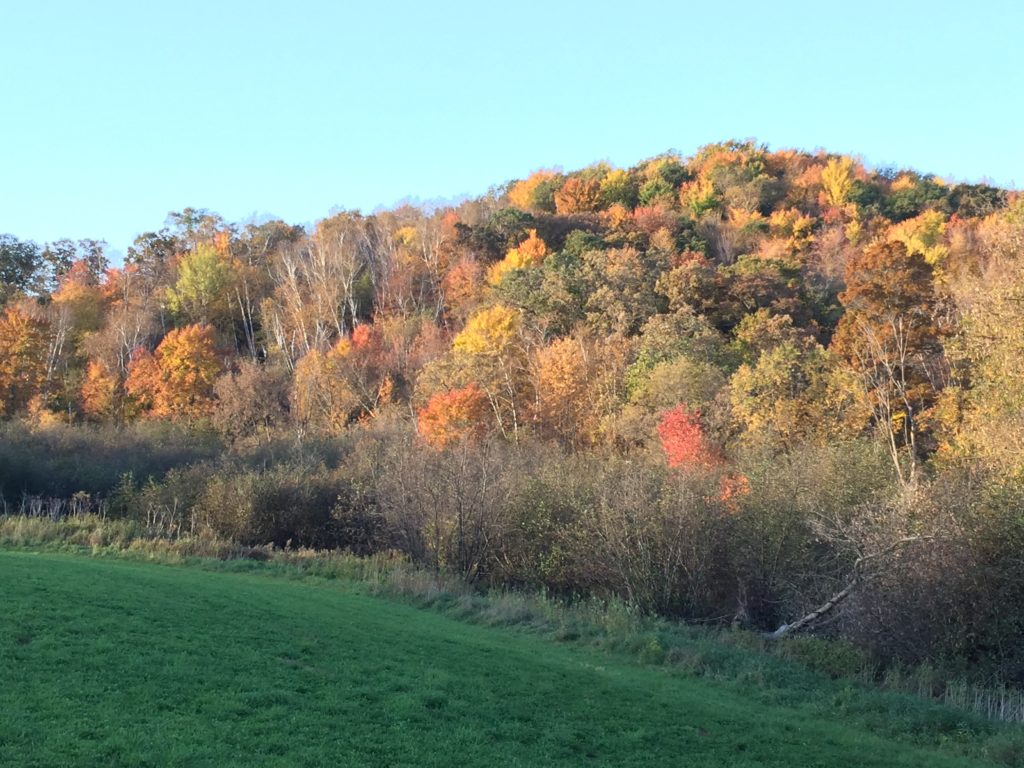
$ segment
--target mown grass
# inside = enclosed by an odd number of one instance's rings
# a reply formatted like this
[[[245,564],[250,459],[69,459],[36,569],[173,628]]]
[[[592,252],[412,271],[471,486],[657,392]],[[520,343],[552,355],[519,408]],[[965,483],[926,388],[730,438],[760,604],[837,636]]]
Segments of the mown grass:
[[[202,561],[203,568],[168,568],[148,563],[60,554],[0,551],[0,766],[446,765],[931,766],[984,765],[1015,753],[1005,731],[993,731],[982,741],[982,726],[936,715],[940,709],[904,696],[908,714],[896,727],[870,724],[888,705],[865,706],[871,696],[806,672],[804,680],[781,659],[758,660],[746,681],[722,659],[701,661],[720,673],[698,674],[694,664],[671,664],[670,655],[711,653],[712,647],[695,638],[685,651],[641,632],[652,658],[595,650],[582,635],[563,645],[537,635],[551,631],[532,606],[473,602],[484,598],[418,589],[433,611],[369,593],[370,581],[330,580],[283,562]],[[740,658],[755,654],[719,645],[719,653]],[[488,623],[534,627],[533,633],[481,625]],[[578,616],[573,622],[582,631],[601,634]]]

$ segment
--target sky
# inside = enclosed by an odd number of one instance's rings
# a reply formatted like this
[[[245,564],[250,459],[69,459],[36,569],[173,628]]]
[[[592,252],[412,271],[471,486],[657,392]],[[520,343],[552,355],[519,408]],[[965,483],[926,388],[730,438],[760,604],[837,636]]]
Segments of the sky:
[[[857,154],[872,165],[907,167],[958,180],[1024,187],[1024,4],[1014,0],[810,2],[518,2],[348,2],[344,0],[184,0],[168,3],[61,0],[0,0],[0,232],[42,242],[64,237],[104,239],[122,252],[139,233],[160,228],[169,211],[205,207],[234,222],[271,216],[308,224],[340,208],[370,211],[410,197],[426,200],[472,195],[541,167],[577,168],[602,160],[624,167],[673,148],[688,156],[704,143],[752,137],[774,149],[790,147]]]

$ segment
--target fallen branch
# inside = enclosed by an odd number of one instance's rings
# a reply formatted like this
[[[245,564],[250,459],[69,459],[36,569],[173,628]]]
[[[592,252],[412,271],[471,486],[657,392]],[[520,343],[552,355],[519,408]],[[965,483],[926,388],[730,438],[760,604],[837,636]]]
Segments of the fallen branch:
[[[881,551],[858,557],[854,563],[852,578],[846,586],[817,608],[791,623],[785,623],[773,632],[764,635],[771,639],[777,639],[797,631],[815,622],[823,616],[829,613],[852,594],[860,583],[868,578],[864,576],[863,571],[864,564],[870,561],[891,555],[908,544],[934,538],[930,536],[904,537]]]

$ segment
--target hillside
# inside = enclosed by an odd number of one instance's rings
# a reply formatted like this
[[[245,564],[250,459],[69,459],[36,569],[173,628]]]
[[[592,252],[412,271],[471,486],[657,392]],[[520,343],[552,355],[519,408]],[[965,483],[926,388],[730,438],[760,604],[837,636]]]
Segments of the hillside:
[[[308,228],[283,221],[232,223],[210,211],[186,208],[137,238],[123,265],[111,266],[100,241],[34,243],[0,235],[0,500],[6,513],[58,518],[92,512],[130,522],[150,536],[227,539],[244,545],[400,553],[419,566],[456,574],[477,585],[545,590],[558,596],[622,599],[644,613],[761,631],[812,632],[853,643],[887,669],[899,664],[941,669],[935,693],[959,677],[983,684],[1024,684],[1024,526],[1017,511],[1024,496],[1024,398],[1024,195],[905,168],[871,168],[856,157],[728,141],[617,168],[603,162],[575,170],[543,169],[447,208],[336,212]]]
[[[980,766],[985,764],[881,738],[805,707],[797,709],[757,702],[714,682],[675,675],[581,649],[560,647],[525,634],[468,625],[437,614],[362,593],[353,586],[328,587],[259,576],[45,554],[1,552],[0,579],[4,586],[4,610],[0,620],[0,763],[10,766],[258,766],[639,765],[738,766]]]

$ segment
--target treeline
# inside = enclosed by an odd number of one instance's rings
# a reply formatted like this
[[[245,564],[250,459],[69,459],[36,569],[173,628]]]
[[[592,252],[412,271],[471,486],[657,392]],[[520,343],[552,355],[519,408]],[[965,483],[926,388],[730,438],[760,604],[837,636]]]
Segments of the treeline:
[[[207,530],[245,542],[402,551],[417,561],[492,583],[539,586],[563,594],[614,594],[661,614],[774,630],[781,625],[841,634],[893,656],[994,670],[1007,679],[1024,680],[1021,652],[1024,523],[1015,511],[1021,487],[1021,375],[1024,371],[1024,196],[985,185],[954,184],[909,170],[868,169],[852,158],[731,142],[703,148],[690,158],[666,154],[626,170],[597,165],[570,174],[542,170],[450,209],[403,208],[367,216],[348,211],[323,220],[311,232],[279,221],[235,226],[206,211],[185,210],[136,240],[123,267],[109,268],[97,241],[37,245],[0,237],[0,412],[10,420],[0,451],[0,483],[9,508],[24,494],[103,497],[112,512],[192,535]]]

